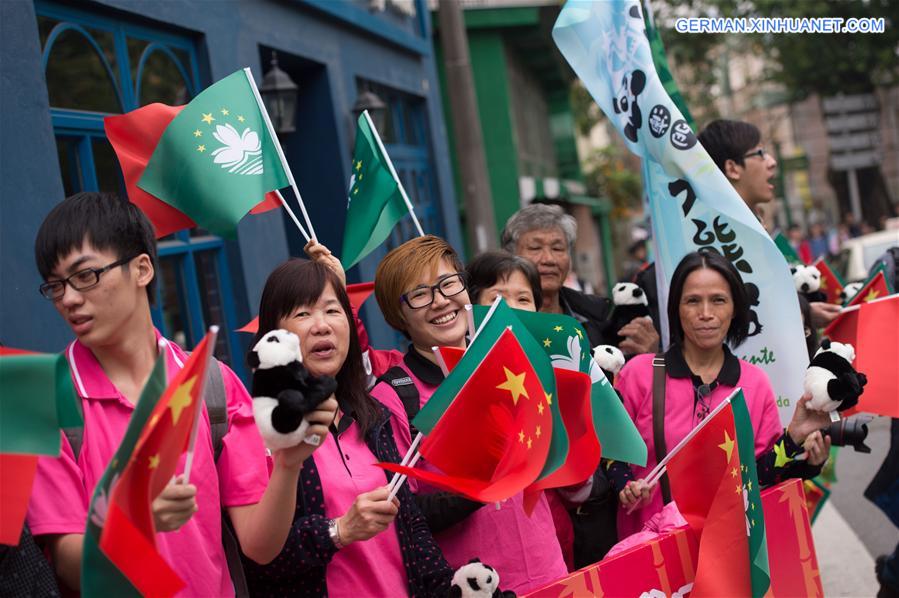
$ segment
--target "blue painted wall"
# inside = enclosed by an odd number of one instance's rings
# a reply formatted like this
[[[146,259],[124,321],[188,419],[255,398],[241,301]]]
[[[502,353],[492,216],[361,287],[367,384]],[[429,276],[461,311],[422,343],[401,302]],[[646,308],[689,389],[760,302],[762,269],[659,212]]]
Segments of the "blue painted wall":
[[[446,134],[424,0],[417,0],[420,17],[413,26],[397,27],[388,18],[367,12],[357,1],[317,0],[218,2],[106,0],[92,4],[78,3],[80,8],[165,29],[173,27],[196,37],[204,86],[244,66],[250,66],[260,82],[263,69],[262,55],[273,49],[303,63],[297,132],[281,140],[319,238],[338,253],[342,238],[353,125],[350,110],[356,99],[356,78],[363,78],[425,98],[440,207],[448,240],[457,247],[463,247],[454,202]],[[33,240],[41,220],[63,194],[44,80],[40,66],[40,50],[34,6],[30,0],[5,0],[0,3],[2,66],[2,133],[0,143],[0,341],[8,345],[51,351],[60,350],[72,336],[50,305],[35,291],[40,282],[32,256]],[[237,318],[242,322],[254,315],[264,282],[269,272],[292,252],[296,255],[304,243],[292,223],[280,211],[245,218],[238,227],[238,240],[227,245],[236,294]],[[395,337],[377,317],[369,317],[369,330],[374,346],[387,346]],[[383,252],[378,252],[350,273],[350,282],[373,279],[375,267]],[[378,312],[369,305],[368,316]]]

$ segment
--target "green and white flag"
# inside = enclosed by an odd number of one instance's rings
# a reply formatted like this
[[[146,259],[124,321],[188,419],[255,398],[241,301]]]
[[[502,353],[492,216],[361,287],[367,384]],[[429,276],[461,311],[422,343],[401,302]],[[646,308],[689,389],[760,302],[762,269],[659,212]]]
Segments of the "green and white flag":
[[[216,234],[233,238],[238,221],[262,199],[267,192],[290,186],[289,177],[285,170],[278,142],[269,132],[265,114],[249,69],[243,69],[225,77],[196,96],[169,124],[159,141],[138,183],[140,188],[188,215],[201,227]]]
[[[376,248],[387,238],[395,224],[411,211],[405,202],[400,186],[393,174],[388,158],[382,150],[378,137],[365,113],[359,116],[357,124],[351,176],[348,194],[348,202],[341,258],[344,268],[349,269]]]

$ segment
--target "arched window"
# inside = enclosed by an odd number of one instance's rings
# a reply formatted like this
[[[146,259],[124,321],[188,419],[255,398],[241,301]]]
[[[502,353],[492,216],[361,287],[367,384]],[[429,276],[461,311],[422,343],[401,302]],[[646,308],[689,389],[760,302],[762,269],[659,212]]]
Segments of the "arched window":
[[[151,29],[144,25],[39,0],[36,4],[44,70],[65,195],[83,191],[105,191],[126,194],[118,161],[104,133],[103,118],[110,114],[124,113],[153,102],[178,105],[187,103],[200,90],[195,41],[189,36]],[[154,323],[166,337],[189,349],[198,343],[209,325],[220,325],[215,355],[244,377],[245,373],[235,330],[240,324],[235,321],[230,275],[223,240],[200,230],[179,232],[159,241],[158,296],[152,310]]]

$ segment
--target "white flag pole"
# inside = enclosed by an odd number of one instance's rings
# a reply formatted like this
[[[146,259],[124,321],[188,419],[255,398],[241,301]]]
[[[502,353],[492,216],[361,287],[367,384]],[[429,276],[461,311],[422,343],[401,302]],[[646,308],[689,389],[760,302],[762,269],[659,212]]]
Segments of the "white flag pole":
[[[390,158],[384,146],[377,130],[367,110],[364,110],[363,114],[373,134],[380,151],[384,158],[391,174],[397,184],[402,197],[412,217],[419,236],[426,236],[414,211],[413,205],[408,197],[403,185],[398,176]]]
[[[275,193],[283,206],[307,242],[311,241],[310,240],[310,236],[303,227],[279,190],[274,190]]]
[[[183,484],[188,484],[193,462],[195,445],[198,433],[200,416],[203,410],[201,405],[200,407],[195,408],[194,419],[188,445],[187,454],[185,464]],[[209,328],[207,347],[207,354],[202,358],[206,360],[206,367],[217,367],[216,362],[211,362],[210,358],[213,354],[219,327],[214,325]],[[196,396],[198,400],[202,401],[203,394],[205,390],[205,383],[207,376],[203,375],[203,380],[198,381],[198,390]]]
[[[423,437],[423,433],[419,432],[411,444],[405,455],[399,464],[404,466],[408,465],[411,459],[417,460],[412,456],[417,453],[417,449]],[[395,472],[387,487],[392,491],[395,487],[399,485],[406,476]]]
[[[730,404],[732,399],[743,389],[737,388],[717,406],[694,428],[662,459],[644,479],[648,486],[652,486],[657,483],[666,470],[667,463],[701,430],[725,407]],[[639,502],[631,505],[627,513],[629,514],[635,509]]]
[[[262,115],[280,160],[288,179],[288,181],[296,196],[307,227],[312,239],[316,239],[317,237],[306,210],[304,203],[282,149],[278,138],[264,104],[249,67],[243,68],[243,70],[256,99],[259,110]]]

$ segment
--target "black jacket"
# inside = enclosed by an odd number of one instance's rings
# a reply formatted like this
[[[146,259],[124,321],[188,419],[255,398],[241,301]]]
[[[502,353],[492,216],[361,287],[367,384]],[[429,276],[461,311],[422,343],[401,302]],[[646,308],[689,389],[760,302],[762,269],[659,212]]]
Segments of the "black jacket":
[[[603,344],[608,344],[605,337],[605,324],[611,312],[612,302],[607,298],[587,294],[563,286],[559,293],[563,311],[580,322],[587,333],[591,347]]]
[[[260,565],[244,557],[243,562],[251,596],[327,596],[325,568],[337,551],[329,536],[328,521],[324,515],[324,500],[321,481],[314,459],[310,457],[304,462],[298,482],[298,494],[294,520],[283,550],[269,565]],[[403,561],[409,583],[408,592],[410,596],[447,596],[453,573],[436,543],[406,485],[402,485],[397,496],[401,505],[399,513],[395,519]],[[366,435],[366,444],[378,460],[399,463],[401,459],[395,444],[389,423],[389,411],[379,404],[382,415],[380,422]],[[385,479],[389,480],[393,474],[385,471]]]

